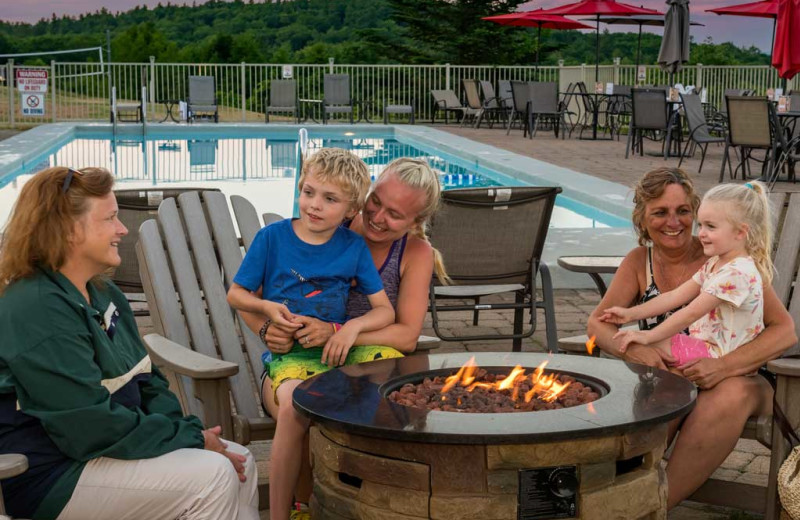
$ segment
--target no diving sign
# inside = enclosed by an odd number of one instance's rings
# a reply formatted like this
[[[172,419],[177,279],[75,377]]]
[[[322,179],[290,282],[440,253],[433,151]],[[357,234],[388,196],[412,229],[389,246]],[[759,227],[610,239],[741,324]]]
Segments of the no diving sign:
[[[23,93],[21,96],[21,111],[23,116],[45,116],[45,108],[44,95],[39,93]]]

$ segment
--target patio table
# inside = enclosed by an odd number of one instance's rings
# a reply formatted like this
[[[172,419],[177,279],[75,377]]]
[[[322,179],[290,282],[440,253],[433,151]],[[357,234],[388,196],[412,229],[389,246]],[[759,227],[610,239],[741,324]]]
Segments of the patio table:
[[[612,256],[590,255],[588,256],[565,256],[559,257],[557,261],[559,266],[569,271],[588,274],[595,283],[602,298],[608,289],[600,274],[615,274],[624,257],[622,256]]]
[[[157,102],[164,105],[166,113],[163,119],[160,120],[159,123],[163,123],[168,119],[170,119],[174,122],[180,122],[176,118],[173,112],[174,107],[180,103],[180,100],[174,99],[165,99]]]
[[[310,118],[315,123],[321,122],[315,117],[315,113],[319,114],[322,108],[323,99],[313,99],[307,98],[305,99],[298,99],[301,107],[302,121],[305,122]]]
[[[583,137],[582,129],[578,139],[591,140],[613,140],[613,137],[598,137],[597,134],[598,125],[599,107],[602,102],[612,97],[621,96],[620,94],[610,94],[591,92],[585,92],[576,91],[572,92],[561,92],[561,96],[578,96],[587,98],[592,106],[592,137]]]

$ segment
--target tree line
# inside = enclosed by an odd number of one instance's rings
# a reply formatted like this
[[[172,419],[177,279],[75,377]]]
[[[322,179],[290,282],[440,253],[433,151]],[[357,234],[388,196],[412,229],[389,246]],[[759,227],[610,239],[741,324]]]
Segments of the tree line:
[[[358,64],[404,63],[415,64],[449,63],[464,64],[531,65],[535,51],[535,29],[502,26],[481,20],[483,16],[511,12],[522,0],[300,0],[268,2],[212,0],[192,6],[165,4],[152,8],[141,6],[123,13],[112,13],[105,9],[76,17],[54,15],[33,24],[0,22],[0,54],[36,52],[106,46],[106,30],[110,35],[112,60],[116,62],[148,62],[151,55],[161,62],[228,63],[326,63],[331,56],[339,63]],[[590,32],[542,30],[541,63],[545,65],[595,63],[595,35]],[[768,64],[768,56],[756,48],[740,48],[730,43],[715,44],[711,40],[692,44],[691,62],[711,65]],[[634,64],[637,33],[603,33],[600,39],[601,63],[611,63],[616,56],[625,64]],[[644,33],[641,41],[642,63],[655,63],[661,40],[659,35]],[[45,56],[15,60],[25,64],[48,64],[52,58],[62,61],[97,61],[96,52],[80,55]]]

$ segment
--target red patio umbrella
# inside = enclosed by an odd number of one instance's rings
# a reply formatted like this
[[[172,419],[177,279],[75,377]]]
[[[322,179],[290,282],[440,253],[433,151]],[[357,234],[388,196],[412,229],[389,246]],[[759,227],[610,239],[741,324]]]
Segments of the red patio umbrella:
[[[559,29],[563,30],[574,29],[591,29],[592,27],[582,23],[561,16],[540,14],[543,9],[525,12],[516,12],[508,14],[491,16],[481,18],[484,20],[491,21],[503,25],[527,27],[537,27],[536,51],[535,70],[538,79],[538,73],[540,42],[542,28],[549,29]]]
[[[796,35],[800,35],[800,0],[780,0],[776,34],[773,50],[772,64],[778,71],[781,78],[790,79],[800,72],[800,38]]]
[[[599,77],[599,25],[601,16],[664,15],[660,12],[655,10],[635,6],[611,0],[582,0],[578,2],[540,11],[540,15],[548,14],[566,16],[577,16],[594,15],[596,23],[596,81]]]
[[[773,19],[773,28],[772,41],[774,46],[776,24],[776,20],[778,15],[778,6],[779,0],[761,0],[761,1],[739,4],[711,9],[707,9],[706,12],[711,12],[720,15],[727,15],[751,17],[769,18]],[[772,61],[772,56],[769,60]]]

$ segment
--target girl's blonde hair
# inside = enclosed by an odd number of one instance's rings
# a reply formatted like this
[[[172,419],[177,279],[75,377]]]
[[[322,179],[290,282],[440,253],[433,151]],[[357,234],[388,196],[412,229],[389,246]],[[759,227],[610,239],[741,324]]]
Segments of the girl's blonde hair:
[[[428,242],[427,229],[430,219],[439,207],[441,192],[441,186],[437,175],[424,160],[409,158],[398,158],[389,163],[375,182],[376,186],[389,176],[393,176],[403,184],[413,189],[423,191],[425,199],[425,203],[415,218],[415,224],[411,231],[412,235]],[[433,248],[434,258],[434,271],[441,282],[447,284],[451,281],[447,274],[442,256],[439,251]]]
[[[662,167],[647,172],[634,187],[634,208],[632,214],[632,222],[640,246],[644,246],[651,242],[651,238],[645,224],[645,210],[648,203],[661,197],[669,185],[675,184],[681,186],[686,194],[688,202],[692,210],[693,217],[695,217],[700,204],[700,199],[696,192],[692,181],[684,170],[678,168]]]
[[[366,163],[354,154],[341,148],[323,148],[303,161],[302,169],[298,183],[299,189],[302,190],[307,175],[312,174],[321,182],[330,182],[340,187],[348,197],[352,210],[359,211],[363,208],[371,183],[369,172]]]
[[[747,225],[747,235],[745,245],[746,251],[752,258],[765,284],[770,284],[773,278],[774,268],[771,257],[772,243],[771,209],[765,185],[755,180],[744,184],[735,184],[729,183],[717,185],[706,193],[703,198],[703,202],[724,203],[728,219],[734,226]]]
[[[36,266],[43,266],[55,271],[62,267],[66,261],[70,246],[69,240],[74,230],[74,225],[89,209],[89,198],[101,198],[111,192],[114,178],[108,170],[101,168],[88,168],[77,170],[59,166],[43,170],[34,175],[23,187],[3,232],[0,244],[0,294],[13,282],[33,274]]]

